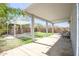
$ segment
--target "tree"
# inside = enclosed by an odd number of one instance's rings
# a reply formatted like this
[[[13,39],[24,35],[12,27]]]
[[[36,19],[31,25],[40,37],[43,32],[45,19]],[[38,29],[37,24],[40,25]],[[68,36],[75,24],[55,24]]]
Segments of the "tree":
[[[16,16],[23,15],[24,15],[24,12],[20,9],[12,8],[7,5],[9,4],[0,3],[0,34],[6,31],[6,21],[8,21],[14,17]]]
[[[8,14],[7,13],[8,8],[6,4],[1,3],[0,6],[0,35],[4,30],[5,26],[4,25],[5,20],[6,22],[6,18]]]

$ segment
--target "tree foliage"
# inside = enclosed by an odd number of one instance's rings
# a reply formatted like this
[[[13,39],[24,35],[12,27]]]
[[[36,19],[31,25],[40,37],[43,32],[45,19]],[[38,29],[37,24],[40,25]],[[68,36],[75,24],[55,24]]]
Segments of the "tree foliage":
[[[0,33],[5,31],[3,30],[6,29],[6,21],[7,21],[14,17],[18,15],[19,16],[20,15],[24,15],[24,12],[20,9],[12,8],[7,5],[9,4],[1,3],[0,4]]]

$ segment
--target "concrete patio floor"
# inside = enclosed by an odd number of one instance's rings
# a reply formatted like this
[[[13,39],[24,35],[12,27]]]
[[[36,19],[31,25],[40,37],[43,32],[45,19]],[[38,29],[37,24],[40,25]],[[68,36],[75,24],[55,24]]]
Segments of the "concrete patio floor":
[[[6,51],[4,51],[4,52],[0,54],[0,56],[57,56],[70,55],[68,56],[73,55],[72,46],[70,40],[71,39],[63,39],[60,34],[57,33],[48,37],[45,37],[32,43],[20,46],[16,48]]]

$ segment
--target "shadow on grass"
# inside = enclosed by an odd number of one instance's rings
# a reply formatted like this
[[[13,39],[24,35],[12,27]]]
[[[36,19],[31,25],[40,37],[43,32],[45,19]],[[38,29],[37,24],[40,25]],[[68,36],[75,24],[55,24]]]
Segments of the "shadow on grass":
[[[11,38],[11,36],[8,40],[8,38],[4,39],[0,39],[0,53],[4,51],[6,51],[17,47],[25,44],[32,43],[32,39],[30,38],[19,38],[21,39],[15,38]]]

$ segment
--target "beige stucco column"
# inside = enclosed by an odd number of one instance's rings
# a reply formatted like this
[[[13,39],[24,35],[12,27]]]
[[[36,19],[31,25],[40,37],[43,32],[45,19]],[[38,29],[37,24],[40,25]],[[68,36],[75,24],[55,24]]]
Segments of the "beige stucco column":
[[[52,35],[54,32],[54,23],[52,23]]]
[[[7,36],[8,34],[8,29],[9,23],[7,23]]]
[[[35,41],[34,36],[34,16],[31,16],[31,29],[32,41]]]
[[[16,24],[14,24],[14,36],[16,36]]]
[[[21,33],[23,33],[23,29],[21,24],[20,27]]]
[[[46,32],[48,36],[48,22],[46,20]]]

